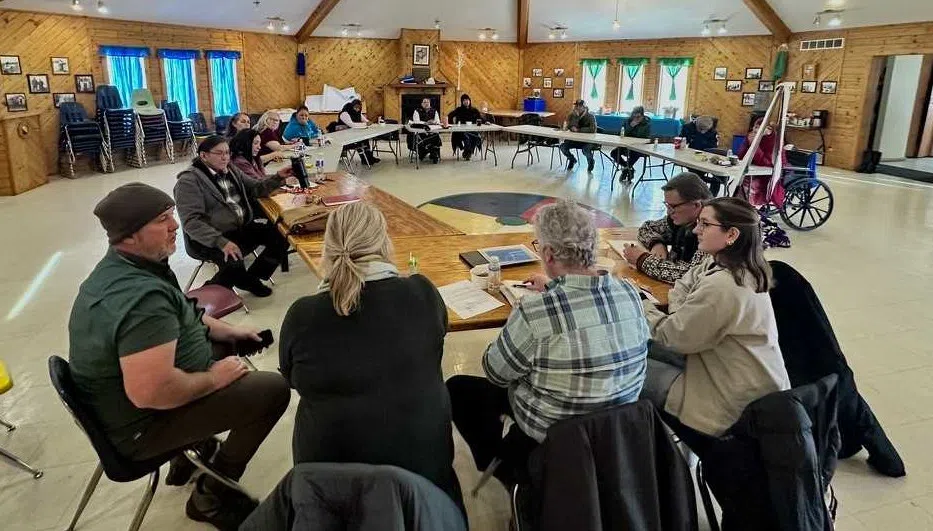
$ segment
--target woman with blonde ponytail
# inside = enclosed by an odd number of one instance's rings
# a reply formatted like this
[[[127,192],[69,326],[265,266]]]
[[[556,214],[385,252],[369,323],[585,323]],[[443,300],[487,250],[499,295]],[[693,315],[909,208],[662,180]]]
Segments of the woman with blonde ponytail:
[[[436,288],[423,275],[401,276],[392,262],[393,250],[383,214],[371,204],[359,202],[342,206],[330,215],[325,232],[323,258],[325,276],[316,295],[302,297],[291,306],[280,329],[280,366],[281,372],[301,397],[296,415],[293,442],[293,462],[339,462],[395,465],[425,477],[445,491],[462,510],[462,494],[454,471],[450,400],[442,377],[441,364],[448,312]]]

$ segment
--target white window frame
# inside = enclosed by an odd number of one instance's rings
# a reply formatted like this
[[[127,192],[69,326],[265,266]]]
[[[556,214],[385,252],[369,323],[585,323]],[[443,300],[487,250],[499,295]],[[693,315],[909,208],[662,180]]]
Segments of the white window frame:
[[[688,116],[687,111],[688,100],[687,96],[689,88],[689,80],[692,66],[684,65],[677,77],[677,80],[683,79],[682,90],[678,83],[677,89],[679,94],[678,101],[682,102],[674,118],[681,119]],[[659,77],[656,114],[659,116],[664,116],[664,110],[670,100],[666,96],[670,91],[670,78],[664,65],[658,67]]]
[[[626,82],[628,81],[628,77],[625,72],[625,65],[619,65],[619,87],[617,107],[617,111],[621,113],[630,112],[635,107],[640,106],[644,106],[645,78],[645,72],[648,65],[644,63],[640,68],[638,74],[632,84],[635,86],[635,94],[636,98],[633,103],[627,102],[624,99],[627,89]]]
[[[596,79],[591,78],[589,71],[584,65],[582,68],[582,79],[580,97],[586,104],[590,111],[595,113],[598,109],[606,104],[607,73],[609,68],[609,63],[602,70]],[[591,88],[594,83],[598,83],[600,79],[602,80],[601,95],[602,101],[595,102],[589,98]]]
[[[240,59],[233,59],[233,81],[234,93],[237,103],[237,108],[242,112],[243,107],[239,90],[239,78],[238,73],[239,63]],[[214,89],[213,69],[211,63],[213,60],[219,58],[207,58],[207,66],[210,89],[212,113],[216,112],[216,99]]]
[[[143,86],[138,88],[148,88],[148,79],[145,60],[145,57],[137,57],[141,67],[142,74]],[[112,57],[107,55],[106,60],[106,65],[107,69],[108,81],[113,85],[112,66],[111,61]]]
[[[193,82],[193,88],[195,99],[195,108],[190,112],[199,112],[199,100],[197,84],[196,63],[196,59],[185,59],[189,64],[191,75]],[[162,71],[165,88],[166,98],[169,92],[169,81],[168,73],[166,67],[166,59],[162,59]]]

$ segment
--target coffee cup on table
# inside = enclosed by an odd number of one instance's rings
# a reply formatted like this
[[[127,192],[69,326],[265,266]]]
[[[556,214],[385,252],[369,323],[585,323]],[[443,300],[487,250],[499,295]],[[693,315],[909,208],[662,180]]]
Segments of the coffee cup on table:
[[[682,137],[678,136],[673,138],[674,149],[682,149],[684,146],[684,137]]]
[[[489,273],[487,265],[477,265],[470,270],[471,281],[478,289],[486,290],[488,286]]]

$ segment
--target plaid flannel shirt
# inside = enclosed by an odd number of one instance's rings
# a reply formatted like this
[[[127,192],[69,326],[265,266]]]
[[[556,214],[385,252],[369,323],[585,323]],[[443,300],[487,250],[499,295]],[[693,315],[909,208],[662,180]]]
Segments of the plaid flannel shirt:
[[[514,309],[497,339],[488,346],[483,358],[483,367],[488,379],[494,384],[509,388],[509,399],[518,425],[526,434],[539,441],[544,441],[548,427],[560,420],[635,401],[639,398],[646,371],[647,344],[650,335],[638,293],[628,284],[608,275],[592,276],[567,275],[551,281],[544,293],[528,293]]]

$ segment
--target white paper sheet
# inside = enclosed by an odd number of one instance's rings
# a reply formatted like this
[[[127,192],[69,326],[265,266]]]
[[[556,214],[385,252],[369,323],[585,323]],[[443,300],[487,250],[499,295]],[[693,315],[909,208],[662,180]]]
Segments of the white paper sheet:
[[[437,288],[448,307],[462,319],[468,319],[475,316],[495,309],[505,305],[494,297],[479,288],[469,280],[465,280]]]

